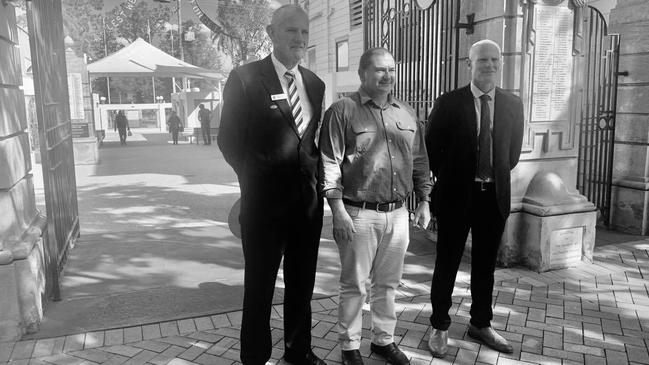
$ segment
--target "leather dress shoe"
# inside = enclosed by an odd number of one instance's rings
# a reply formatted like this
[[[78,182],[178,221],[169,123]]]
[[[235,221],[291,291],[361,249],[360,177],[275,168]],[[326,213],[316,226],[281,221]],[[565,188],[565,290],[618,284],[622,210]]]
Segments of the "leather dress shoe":
[[[294,365],[328,365],[324,361],[319,358],[310,350],[303,357],[299,358],[294,357],[290,357],[285,354],[284,358],[286,362],[290,363]]]
[[[362,357],[360,351],[356,349],[357,350],[343,350],[342,352],[342,356],[343,364],[346,365],[363,365],[363,362]]]
[[[491,326],[482,328],[478,328],[470,324],[468,331],[469,336],[484,343],[484,344],[497,351],[505,353],[513,353],[513,347],[509,344],[507,340],[497,333]]]
[[[448,348],[448,330],[441,330],[433,328],[429,338],[428,345],[430,351],[434,357],[439,358],[443,358],[447,354]]]
[[[394,342],[384,346],[380,346],[372,343],[370,347],[373,352],[381,356],[389,363],[393,365],[409,365],[410,361],[402,351],[398,348]]]

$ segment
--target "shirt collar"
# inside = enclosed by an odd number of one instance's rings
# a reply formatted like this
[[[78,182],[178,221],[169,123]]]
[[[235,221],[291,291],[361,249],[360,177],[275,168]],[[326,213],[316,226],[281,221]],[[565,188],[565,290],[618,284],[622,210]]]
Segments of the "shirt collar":
[[[279,75],[283,78],[286,71],[290,71],[295,75],[297,75],[299,71],[298,69],[298,65],[296,64],[292,69],[288,69],[275,57],[274,53],[271,53],[271,58],[275,69],[278,75]]]
[[[360,97],[360,101],[362,105],[363,105],[371,101],[375,106],[379,107],[381,107],[375,104],[372,99],[365,90],[361,87],[359,87],[358,92]],[[400,107],[397,102],[395,98],[394,99],[391,92],[388,96],[387,103],[393,106],[398,108]]]
[[[479,99],[482,95],[486,94],[490,96],[491,100],[494,100],[495,94],[495,87],[490,90],[486,93],[484,92],[472,82],[471,81],[470,87],[474,98]]]

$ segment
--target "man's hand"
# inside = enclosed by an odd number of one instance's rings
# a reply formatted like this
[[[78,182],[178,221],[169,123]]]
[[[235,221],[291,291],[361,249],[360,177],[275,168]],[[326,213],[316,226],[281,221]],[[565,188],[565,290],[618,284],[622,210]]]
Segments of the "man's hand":
[[[334,240],[338,243],[345,243],[349,242],[353,239],[353,235],[356,231],[351,218],[347,212],[341,199],[329,198],[328,201],[332,211],[333,217],[333,232]]]
[[[414,221],[415,226],[423,229],[427,228],[429,224],[431,219],[429,207],[429,201],[420,201],[415,212]]]

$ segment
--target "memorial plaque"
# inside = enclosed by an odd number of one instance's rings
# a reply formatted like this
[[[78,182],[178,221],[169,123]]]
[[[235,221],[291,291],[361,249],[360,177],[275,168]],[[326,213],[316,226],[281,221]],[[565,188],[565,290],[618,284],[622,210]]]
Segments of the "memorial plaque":
[[[71,127],[72,137],[75,138],[85,138],[90,137],[88,123],[71,123]]]
[[[69,93],[70,115],[71,120],[81,120],[85,119],[84,107],[83,102],[83,94],[82,75],[79,73],[68,73],[68,89]]]
[[[583,227],[576,227],[574,228],[561,229],[551,232],[550,239],[550,268],[563,268],[576,265],[581,261],[583,237]]]
[[[532,121],[554,121],[568,118],[569,106],[572,83],[573,58],[572,54],[573,34],[573,12],[568,7],[536,5],[534,19],[535,29],[535,46],[532,106]]]

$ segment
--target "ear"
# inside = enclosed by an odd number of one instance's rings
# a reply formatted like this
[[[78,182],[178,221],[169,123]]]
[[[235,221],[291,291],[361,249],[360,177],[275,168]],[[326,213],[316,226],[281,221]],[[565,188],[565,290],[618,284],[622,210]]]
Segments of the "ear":
[[[270,24],[266,26],[266,31],[270,39],[273,40],[274,36],[274,30],[272,26]]]
[[[358,72],[359,78],[362,83],[364,80],[364,78],[363,71],[359,69]]]
[[[471,67],[471,61],[468,57],[466,60],[467,69],[468,68],[470,71]]]

